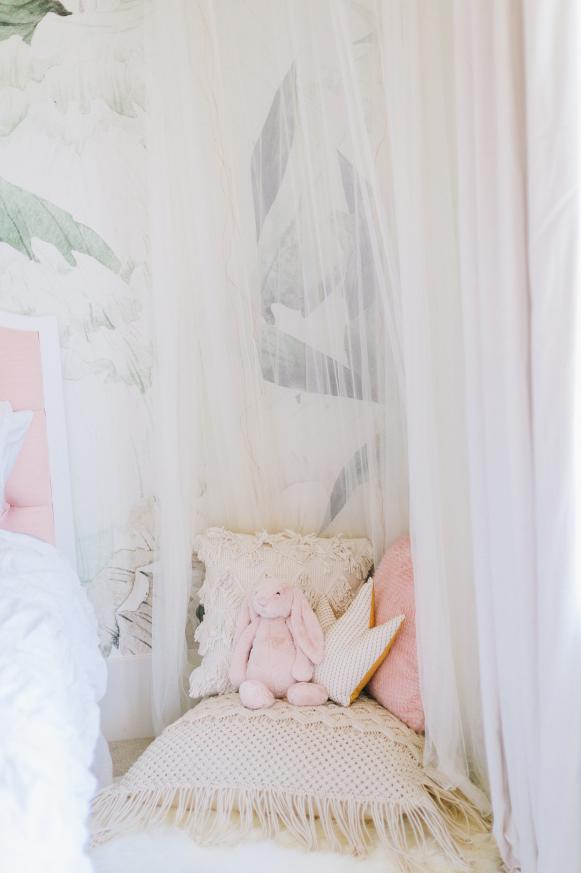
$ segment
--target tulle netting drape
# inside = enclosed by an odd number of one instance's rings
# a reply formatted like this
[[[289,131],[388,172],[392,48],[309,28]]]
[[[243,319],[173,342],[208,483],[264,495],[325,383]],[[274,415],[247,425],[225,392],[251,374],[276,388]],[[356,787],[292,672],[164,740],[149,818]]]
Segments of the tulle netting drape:
[[[410,77],[415,71],[408,50],[420,50],[403,31],[408,16],[399,4],[253,0],[242,4],[217,1],[150,5],[154,277],[159,361],[160,459],[161,573],[154,608],[154,670],[158,725],[179,713],[183,642],[178,630],[186,609],[189,580],[188,558],[194,531],[215,523],[243,531],[264,528],[370,536],[378,561],[387,545],[410,527],[410,477],[417,483],[412,503],[412,536],[422,544],[416,570],[424,652],[425,710],[434,714],[427,744],[429,758],[469,791],[470,758],[478,778],[483,773],[476,740],[479,722],[474,637],[469,614],[470,588],[463,585],[469,560],[465,534],[467,500],[462,488],[462,439],[443,435],[441,421],[462,417],[455,406],[462,392],[459,351],[449,341],[457,325],[446,315],[458,292],[452,253],[454,204],[445,167],[438,182],[426,171],[429,199],[422,202],[409,145],[420,110]],[[447,97],[443,60],[432,47],[422,86],[430,113]],[[460,607],[448,600],[450,587],[460,592]],[[434,455],[447,467],[434,478]],[[438,28],[437,16],[427,16],[427,25]],[[416,255],[425,242],[426,257]]]
[[[554,599],[546,566],[568,543],[577,512],[569,419],[575,346],[571,243],[575,225],[572,192],[575,182],[566,117],[574,97],[566,79],[574,26],[559,4],[402,0],[148,0],[148,34],[153,300],[157,353],[157,412],[160,560],[155,582],[153,618],[153,683],[156,726],[161,727],[181,713],[186,659],[184,632],[191,582],[191,554],[194,533],[213,523],[245,532],[264,528],[370,536],[377,561],[396,536],[410,529],[414,559],[421,682],[426,718],[426,760],[483,807],[492,793],[497,836],[507,862],[524,861],[526,873],[553,873],[558,852],[533,797],[542,785],[554,802],[560,785],[547,762],[563,762],[547,749],[552,721],[538,704],[557,670],[570,669],[581,642],[570,608],[577,564],[558,561],[563,588]],[[565,302],[552,326],[560,341],[561,367],[541,333],[548,299],[558,286]],[[550,628],[567,632],[553,649],[535,621],[542,604]],[[524,700],[528,726],[520,741],[517,700]],[[513,639],[521,642],[508,670],[499,669]],[[563,461],[552,481],[549,458],[558,444]],[[561,819],[559,845],[578,846],[564,837],[574,813]],[[526,670],[545,654],[541,681]],[[572,783],[566,787],[571,810],[580,809]],[[558,138],[548,136],[543,117],[552,117]],[[522,788],[523,761],[531,780]],[[568,268],[555,268],[557,251]],[[553,170],[545,189],[544,164]]]

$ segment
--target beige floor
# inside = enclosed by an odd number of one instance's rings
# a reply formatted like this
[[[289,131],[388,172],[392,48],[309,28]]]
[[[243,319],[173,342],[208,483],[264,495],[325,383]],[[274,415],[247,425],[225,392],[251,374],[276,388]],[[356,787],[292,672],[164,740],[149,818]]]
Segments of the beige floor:
[[[111,742],[109,746],[113,764],[113,777],[117,778],[125,774],[129,768],[148,746],[152,742],[152,738],[145,738],[141,739],[136,739]]]

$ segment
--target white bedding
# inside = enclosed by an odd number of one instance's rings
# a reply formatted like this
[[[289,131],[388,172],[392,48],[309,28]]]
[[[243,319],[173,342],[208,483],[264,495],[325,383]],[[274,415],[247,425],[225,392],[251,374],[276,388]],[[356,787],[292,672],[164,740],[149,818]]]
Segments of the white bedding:
[[[97,781],[90,771],[99,734],[99,701],[106,687],[106,667],[98,649],[96,619],[76,574],[54,548],[31,537],[0,531],[0,850],[2,870],[12,873],[87,873],[93,868],[85,854],[89,803]]]

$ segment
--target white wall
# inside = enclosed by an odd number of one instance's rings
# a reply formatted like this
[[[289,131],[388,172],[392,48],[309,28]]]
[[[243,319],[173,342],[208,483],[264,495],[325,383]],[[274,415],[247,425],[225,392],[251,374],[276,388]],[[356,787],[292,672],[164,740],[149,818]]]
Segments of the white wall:
[[[101,705],[103,734],[110,741],[154,736],[151,714],[151,656],[142,654],[131,657],[117,657],[113,656],[108,659],[108,691]]]

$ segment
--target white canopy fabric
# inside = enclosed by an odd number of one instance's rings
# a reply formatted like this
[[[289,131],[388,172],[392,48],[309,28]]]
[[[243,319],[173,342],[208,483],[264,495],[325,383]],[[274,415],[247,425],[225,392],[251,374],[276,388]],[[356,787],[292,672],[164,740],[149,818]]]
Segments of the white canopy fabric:
[[[579,834],[581,756],[579,563],[575,545],[579,521],[579,421],[574,415],[580,389],[577,271],[576,23],[574,4],[557,0],[489,0],[317,0],[149,0],[149,11],[153,296],[158,363],[158,487],[161,559],[155,582],[153,642],[155,718],[159,728],[181,713],[192,540],[196,531],[212,523],[243,530],[266,528],[369,535],[378,560],[395,536],[410,528],[414,556],[421,679],[427,726],[426,758],[485,809],[490,795],[497,839],[508,865],[528,873],[581,870]]]
[[[308,0],[172,3],[150,5],[150,89],[154,326],[157,332],[160,442],[159,485],[162,578],[157,586],[156,655],[159,724],[179,713],[178,666],[183,660],[183,639],[173,619],[184,614],[190,578],[188,564],[194,530],[213,524],[249,531],[261,528],[371,536],[378,560],[387,544],[409,528],[401,312],[391,229],[394,222],[377,13],[372,3],[346,5]]]
[[[578,77],[579,31],[575,4],[533,1],[520,4],[456,3],[457,135],[460,246],[472,528],[485,740],[497,840],[510,867],[542,873],[581,870],[581,632],[579,547],[581,434],[576,413],[581,395],[578,262]]]

